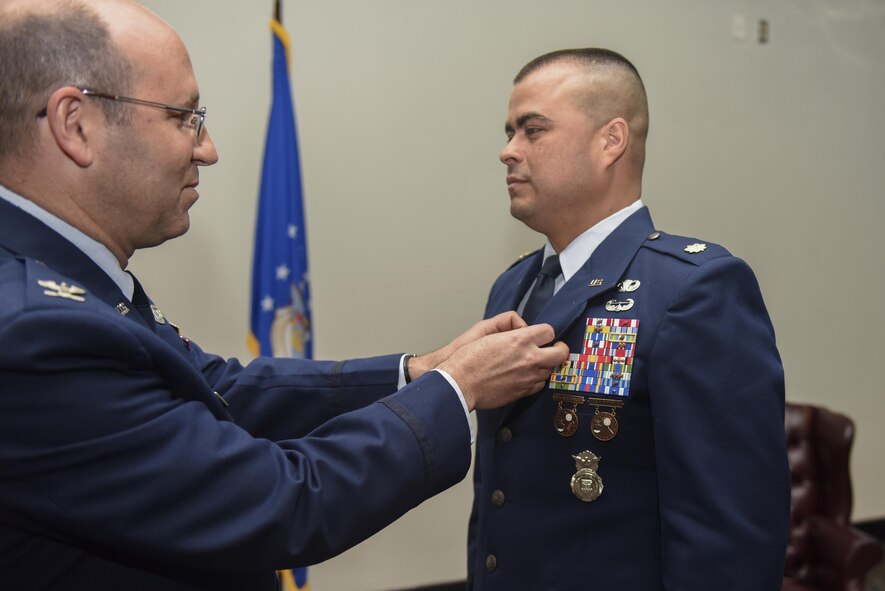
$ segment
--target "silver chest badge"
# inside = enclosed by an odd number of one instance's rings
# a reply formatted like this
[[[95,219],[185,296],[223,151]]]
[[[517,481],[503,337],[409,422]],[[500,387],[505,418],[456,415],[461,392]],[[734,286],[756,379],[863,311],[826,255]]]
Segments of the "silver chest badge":
[[[611,312],[624,312],[629,310],[633,308],[635,302],[632,298],[628,298],[627,300],[621,301],[613,299],[606,302],[605,307],[606,311]]]
[[[601,477],[597,473],[599,462],[602,459],[589,451],[582,451],[578,455],[572,456],[576,462],[576,472],[571,479],[571,488],[576,497],[585,502],[590,502],[595,500],[603,493],[603,482]]]
[[[641,283],[639,280],[625,279],[617,284],[617,288],[619,292],[626,292],[628,293],[636,291],[640,287]]]

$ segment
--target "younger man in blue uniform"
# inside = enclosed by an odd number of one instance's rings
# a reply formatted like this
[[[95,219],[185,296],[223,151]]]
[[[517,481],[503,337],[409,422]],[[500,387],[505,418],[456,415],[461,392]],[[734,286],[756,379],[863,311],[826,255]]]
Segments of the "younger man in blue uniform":
[[[570,348],[570,360],[555,372],[541,394],[498,409],[479,412],[474,509],[470,525],[469,572],[473,591],[593,589],[603,591],[772,591],[780,589],[788,531],[790,487],[783,428],[784,394],[783,374],[772,327],[752,270],[718,244],[658,232],[640,198],[649,118],[645,90],[634,65],[618,54],[601,48],[554,52],[531,61],[515,78],[506,124],[507,142],[499,157],[506,166],[511,215],[548,238],[544,248],[518,261],[495,282],[488,301],[487,318],[510,309],[524,313],[525,321],[548,323]]]

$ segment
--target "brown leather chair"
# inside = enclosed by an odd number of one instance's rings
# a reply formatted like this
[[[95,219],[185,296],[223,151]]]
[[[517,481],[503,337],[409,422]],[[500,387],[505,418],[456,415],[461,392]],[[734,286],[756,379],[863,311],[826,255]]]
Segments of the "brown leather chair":
[[[852,491],[849,470],[849,457],[854,435],[854,425],[851,418],[818,406],[787,403],[785,417],[786,437],[792,481],[791,535],[787,550],[783,591],[864,591],[866,575],[883,557],[883,547],[878,541],[851,526],[849,520],[852,507]]]

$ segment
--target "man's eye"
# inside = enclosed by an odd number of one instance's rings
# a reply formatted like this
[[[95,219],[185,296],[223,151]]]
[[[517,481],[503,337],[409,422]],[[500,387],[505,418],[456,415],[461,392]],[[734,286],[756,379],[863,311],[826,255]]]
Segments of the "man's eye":
[[[542,131],[542,129],[541,128],[533,127],[527,127],[525,130],[526,135],[530,138],[534,136],[538,133]]]

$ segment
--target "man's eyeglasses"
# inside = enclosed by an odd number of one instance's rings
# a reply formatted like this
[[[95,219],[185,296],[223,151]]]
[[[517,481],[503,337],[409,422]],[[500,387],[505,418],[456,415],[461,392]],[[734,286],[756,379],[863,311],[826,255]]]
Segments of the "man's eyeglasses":
[[[196,137],[199,138],[205,122],[206,116],[206,106],[199,109],[193,109],[186,107],[173,106],[146,100],[108,94],[94,91],[90,89],[84,88],[79,91],[87,96],[151,107],[188,115],[183,121],[186,126],[194,130]],[[44,117],[48,113],[44,108],[38,115],[38,117]]]

